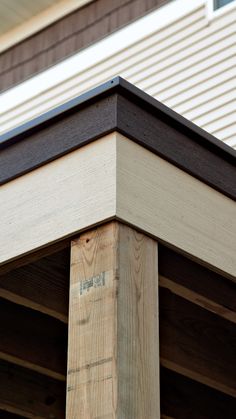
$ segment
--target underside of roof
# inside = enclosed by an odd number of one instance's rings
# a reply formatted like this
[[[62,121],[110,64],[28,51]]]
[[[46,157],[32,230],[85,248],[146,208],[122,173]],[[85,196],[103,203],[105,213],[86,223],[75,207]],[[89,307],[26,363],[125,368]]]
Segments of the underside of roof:
[[[10,30],[25,22],[46,9],[55,4],[60,3],[60,0],[39,0],[35,1],[29,0],[6,0],[8,1],[0,0],[0,36]]]

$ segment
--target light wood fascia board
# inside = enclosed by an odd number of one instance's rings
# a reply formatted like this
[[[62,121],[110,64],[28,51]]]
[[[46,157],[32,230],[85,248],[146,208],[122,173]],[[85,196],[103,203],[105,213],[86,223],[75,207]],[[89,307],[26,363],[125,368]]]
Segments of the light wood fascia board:
[[[236,207],[233,201],[170,163],[118,133],[114,132],[2,186],[0,192],[1,205],[0,224],[1,237],[0,244],[1,264],[5,263],[57,241],[76,234],[91,227],[115,218],[142,231],[188,255],[192,258],[231,278],[235,277],[236,269],[235,253],[236,243]]]
[[[0,199],[1,203],[0,212],[0,252],[1,256],[0,264],[3,264],[72,235],[92,226],[108,220],[115,217],[116,183],[115,179],[116,161],[116,134],[110,134],[37,169],[0,187]]]
[[[236,246],[236,207],[233,201],[170,163],[117,133],[117,201],[116,216],[120,220],[136,227],[158,239],[184,252],[214,270],[228,274],[230,278],[235,278],[236,268],[235,250]]]

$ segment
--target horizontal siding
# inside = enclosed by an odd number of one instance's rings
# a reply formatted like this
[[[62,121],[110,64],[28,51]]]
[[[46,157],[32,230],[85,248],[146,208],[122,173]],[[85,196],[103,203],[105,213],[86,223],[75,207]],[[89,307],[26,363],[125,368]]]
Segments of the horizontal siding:
[[[24,118],[29,119],[72,98],[113,77],[119,75],[125,78],[156,98],[231,146],[235,146],[236,128],[235,102],[236,96],[236,34],[235,30],[236,12],[236,7],[228,13],[223,14],[216,19],[208,22],[204,1],[201,1],[198,7],[167,25],[161,28],[157,22],[157,29],[151,34],[140,39],[137,34],[137,41],[130,46],[122,48],[117,52],[111,52],[105,60],[97,61],[80,70],[70,78],[62,83],[58,83],[51,91],[46,91],[30,100],[23,102],[17,108],[13,107],[0,117],[3,132],[21,123]]]
[[[229,90],[225,89],[226,85],[225,83],[224,88],[224,90],[222,94],[214,95],[213,99],[206,101],[208,102],[199,103],[199,99],[198,97],[195,101],[195,103],[193,99],[191,102],[192,107],[185,107],[186,110],[180,111],[180,112],[184,113],[187,118],[191,120],[195,119],[196,121],[201,117],[205,115],[207,116],[211,114],[212,111],[216,110],[221,107],[221,103],[224,103],[223,107],[227,106],[228,102],[234,102],[232,101],[233,93],[231,87],[231,83],[229,83]]]
[[[197,74],[201,74],[205,70],[223,61],[227,58],[234,55],[235,53],[234,37],[232,35],[232,44],[230,45],[227,38],[227,42],[221,42],[213,47],[211,52],[210,47],[205,50],[201,51],[193,56],[192,55],[185,57],[181,56],[181,51],[177,51],[177,53],[170,51],[171,55],[166,58],[160,57],[154,62],[152,64],[147,61],[146,66],[139,74],[132,75],[135,82],[140,84],[145,89],[156,89],[157,83],[157,73],[158,75],[158,84],[160,85],[159,90],[162,91],[168,86],[175,85],[183,80],[190,78]],[[167,84],[160,83],[166,81]],[[165,54],[157,54],[161,56]],[[206,60],[210,60],[210,64]],[[225,44],[227,45],[225,50]]]
[[[224,142],[228,145],[236,149],[236,129],[235,132],[231,135],[230,135],[227,137],[225,138],[224,136]]]
[[[235,108],[236,102],[234,102],[234,107],[233,111],[226,113],[225,112],[225,111],[222,107],[222,111],[221,116],[218,112],[218,117],[216,118],[212,121],[208,123],[204,124],[202,124],[205,128],[208,131],[215,132],[219,132],[219,130],[222,130],[222,126],[226,127],[229,126],[233,126],[236,120],[236,106]]]
[[[168,79],[164,79],[161,83],[150,85],[148,91],[154,96],[158,95],[160,100],[168,104],[169,99],[173,99],[171,107],[176,108],[177,103],[182,100],[181,94],[184,93],[184,97],[192,97],[196,91],[197,94],[210,88],[217,83],[221,83],[227,81],[227,77],[235,74],[235,58],[236,46],[231,49],[226,49],[223,53],[220,61],[217,60],[218,56],[213,60],[213,64],[209,59],[206,69],[199,65],[193,66],[189,69],[184,69],[179,73],[174,75]],[[204,65],[208,62],[206,61]]]
[[[216,137],[223,140],[226,138],[235,138],[236,132],[235,122],[235,118],[234,117],[234,122],[230,124],[229,124],[226,122],[224,123],[223,128],[215,130],[213,133]]]
[[[235,113],[236,105],[236,100],[231,100],[227,101],[229,102],[225,101],[223,106],[220,106],[203,113],[201,116],[195,118],[195,123],[200,126],[204,126],[209,125],[209,124],[222,118],[222,114],[225,117],[231,115]],[[232,99],[232,91],[231,93],[231,99]],[[207,127],[209,128],[207,129],[213,129],[211,128]],[[219,106],[219,102],[218,100],[218,104]]]
[[[235,70],[229,69],[226,74],[221,77],[216,81],[211,89],[209,89],[209,86],[203,86],[200,92],[200,87],[195,92],[190,95],[187,93],[181,97],[182,101],[176,106],[168,104],[177,110],[176,111],[188,117],[188,112],[194,111],[201,114],[202,110],[208,107],[209,110],[214,108],[221,104],[225,104],[224,99],[225,95],[230,94],[230,98],[232,99],[235,90],[234,86],[235,76]],[[193,120],[195,119],[190,117],[188,118]]]
[[[143,15],[149,11],[171,0],[117,0],[113,1],[109,0],[91,0],[81,8],[79,6],[81,2],[75,1],[78,5],[78,9],[53,23],[45,28],[0,54],[0,89],[4,90],[17,84],[39,72],[44,70],[73,54],[95,42]],[[31,3],[37,3],[32,0]]]

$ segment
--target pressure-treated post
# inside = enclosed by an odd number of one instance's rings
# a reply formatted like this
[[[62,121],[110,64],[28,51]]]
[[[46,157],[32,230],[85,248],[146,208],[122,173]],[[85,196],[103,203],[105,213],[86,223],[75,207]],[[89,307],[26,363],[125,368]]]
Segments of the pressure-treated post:
[[[158,330],[158,276],[157,243],[152,239],[118,222],[112,222],[84,233],[76,240],[72,241],[69,316],[68,368],[67,383],[67,419],[156,419],[160,418],[159,407],[159,353]]]

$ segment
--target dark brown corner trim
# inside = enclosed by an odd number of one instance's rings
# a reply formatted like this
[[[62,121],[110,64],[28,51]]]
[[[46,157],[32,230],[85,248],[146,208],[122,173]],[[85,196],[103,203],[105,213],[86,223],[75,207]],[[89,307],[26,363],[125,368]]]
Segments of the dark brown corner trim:
[[[0,137],[0,184],[5,183],[67,153],[115,130],[121,133],[209,185],[232,199],[236,200],[235,163],[236,152],[226,145],[145,93],[121,78],[117,77],[100,86],[37,118],[5,134]]]

